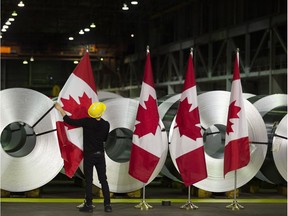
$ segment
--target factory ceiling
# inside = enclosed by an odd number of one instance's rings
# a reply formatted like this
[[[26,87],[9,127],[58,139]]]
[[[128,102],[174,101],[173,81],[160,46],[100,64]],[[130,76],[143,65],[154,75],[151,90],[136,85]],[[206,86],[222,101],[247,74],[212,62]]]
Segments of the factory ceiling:
[[[109,49],[121,53],[129,52],[133,44],[133,40],[141,34],[147,34],[149,21],[152,17],[178,4],[175,0],[170,1],[158,0],[141,0],[135,5],[129,1],[125,1],[130,10],[122,10],[125,0],[27,0],[22,1],[25,7],[18,7],[20,0],[1,0],[1,44],[2,58],[9,56],[33,55],[52,56],[63,55],[67,56],[77,54],[79,51],[88,47],[93,52],[101,51],[109,56]],[[12,18],[5,33],[2,28],[10,18]],[[96,24],[95,28],[90,27],[91,24]],[[12,13],[17,13],[17,16],[12,16]],[[84,34],[78,34],[82,30]],[[74,40],[68,38],[73,36]],[[86,28],[90,29],[89,33]]]
[[[137,4],[131,3],[136,1],[126,0],[9,0],[1,0],[1,59],[15,59],[30,56],[35,56],[45,58],[66,58],[80,56],[87,47],[92,55],[99,57],[115,58],[120,55],[125,56],[145,50],[147,43],[160,45],[159,40],[161,39],[162,45],[187,38],[231,26],[276,13],[287,12],[287,2],[283,0],[247,0],[243,1],[217,0],[138,0]],[[125,3],[129,10],[122,10]],[[19,2],[25,5],[19,8]],[[263,7],[258,7],[260,1]],[[95,28],[89,27],[95,23]]]

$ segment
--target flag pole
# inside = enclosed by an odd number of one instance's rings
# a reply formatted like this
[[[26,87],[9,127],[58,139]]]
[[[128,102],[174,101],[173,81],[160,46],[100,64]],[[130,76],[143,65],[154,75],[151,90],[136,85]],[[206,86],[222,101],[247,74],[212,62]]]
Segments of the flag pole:
[[[146,193],[146,188],[144,183],[143,185],[142,200],[139,204],[135,206],[135,208],[143,210],[148,210],[154,207],[152,207],[152,206],[147,203],[145,199]],[[146,50],[146,54],[147,54],[151,51],[149,51],[149,47],[147,44]]]
[[[234,199],[232,203],[229,205],[225,207],[233,210],[237,210],[244,209],[244,206],[240,205],[237,201],[236,199],[237,187],[237,170],[235,170],[234,173]]]
[[[189,184],[188,189],[188,202],[187,200],[186,204],[183,205],[179,208],[188,210],[193,209],[198,209],[198,206],[197,206],[191,202],[191,193],[190,191],[191,187]]]
[[[193,209],[198,209],[198,206],[194,205],[191,201],[191,185],[189,185],[188,188],[188,202],[187,200],[186,204],[183,205],[179,208],[188,210]],[[190,54],[192,58],[192,62],[193,60],[193,48],[190,48]],[[188,72],[188,67],[187,70]],[[193,75],[194,77],[194,74]]]
[[[146,193],[145,184],[143,184],[143,187],[142,200],[139,204],[135,206],[135,208],[143,210],[148,210],[152,208],[154,208],[146,202],[145,198],[146,194],[144,193]]]
[[[244,208],[243,206],[238,203],[236,199],[237,187],[237,167],[234,172],[234,199],[232,203],[233,204],[231,204],[225,207],[228,208],[229,208],[233,210],[239,210]],[[237,48],[236,51],[236,59],[235,63],[237,63],[237,70],[239,70],[239,48]],[[238,75],[240,78],[240,71],[238,71],[239,74]],[[235,65],[234,67],[234,74],[235,72]],[[234,80],[234,75],[233,77],[233,82]],[[238,64],[237,62],[238,60]],[[230,99],[231,101],[231,98]]]

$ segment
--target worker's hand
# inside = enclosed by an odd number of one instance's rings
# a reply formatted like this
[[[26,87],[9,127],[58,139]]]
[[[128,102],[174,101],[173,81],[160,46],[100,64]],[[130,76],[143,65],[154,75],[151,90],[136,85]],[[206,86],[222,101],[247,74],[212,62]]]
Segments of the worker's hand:
[[[61,106],[57,101],[54,105],[57,110],[60,111],[62,110],[62,107]]]
[[[66,113],[62,107],[57,101],[54,106],[55,106],[55,107],[60,113],[63,117],[67,114]]]

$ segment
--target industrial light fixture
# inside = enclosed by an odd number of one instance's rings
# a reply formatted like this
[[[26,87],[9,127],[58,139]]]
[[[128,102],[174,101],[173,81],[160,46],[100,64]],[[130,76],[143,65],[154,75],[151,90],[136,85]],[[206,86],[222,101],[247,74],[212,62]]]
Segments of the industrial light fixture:
[[[3,25],[2,29],[3,28],[4,29],[8,29],[10,27],[6,25]]]
[[[80,35],[83,35],[84,33],[85,32],[81,29],[79,32]]]
[[[24,7],[25,6],[23,2],[24,1],[20,1],[18,4],[18,7]]]
[[[73,63],[76,64],[80,63],[76,60],[75,59]]]
[[[132,5],[137,5],[138,3],[138,1],[134,1],[136,0],[132,1],[131,2]]]
[[[133,39],[135,35],[133,33],[130,35]]]
[[[15,21],[15,19],[11,17],[7,20],[9,20],[11,22]]]
[[[102,57],[101,56],[100,61],[104,61],[104,58]]]
[[[85,32],[89,32],[91,30],[89,28],[85,28],[84,30]]]
[[[129,8],[126,3],[124,3],[122,9],[123,10],[129,10]]]
[[[7,30],[4,28],[1,29],[2,32],[6,32]]]
[[[4,24],[8,25],[11,25],[11,22],[9,20]]]
[[[11,15],[15,17],[18,15],[15,10],[14,12],[13,10],[13,13]]]
[[[68,38],[70,41],[74,40],[74,37],[70,37]]]
[[[23,64],[28,64],[28,62],[29,61],[25,60],[24,59]]]
[[[96,25],[93,23],[91,23],[90,28],[96,28]]]
[[[34,60],[33,56],[31,56],[30,61],[30,62],[34,62]]]

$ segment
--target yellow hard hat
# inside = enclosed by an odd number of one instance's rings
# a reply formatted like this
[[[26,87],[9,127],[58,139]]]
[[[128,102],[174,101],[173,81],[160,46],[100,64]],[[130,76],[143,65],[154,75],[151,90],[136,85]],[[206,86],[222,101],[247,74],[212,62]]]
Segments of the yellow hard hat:
[[[90,117],[95,118],[100,118],[103,114],[106,109],[106,105],[104,103],[100,102],[95,102],[91,104],[88,110],[88,113]]]

